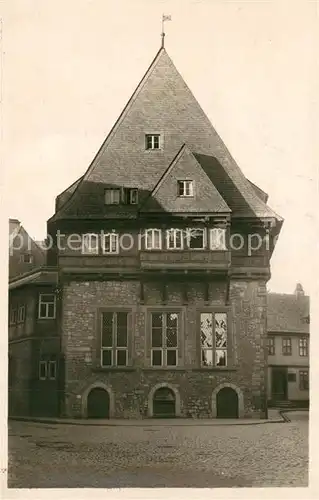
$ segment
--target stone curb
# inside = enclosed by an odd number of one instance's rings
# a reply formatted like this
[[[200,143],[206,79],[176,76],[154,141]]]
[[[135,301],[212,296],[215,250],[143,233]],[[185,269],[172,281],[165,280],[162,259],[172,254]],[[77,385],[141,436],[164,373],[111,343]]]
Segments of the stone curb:
[[[205,423],[199,419],[196,422],[188,423],[176,420],[175,419],[173,424],[172,422],[168,423],[155,421],[151,424],[149,420],[148,421],[136,423],[137,422],[125,423],[113,423],[105,421],[98,423],[99,422],[94,423],[86,420],[72,421],[61,419],[31,418],[33,417],[10,417],[7,421],[18,421],[49,424],[62,425],[80,425],[106,427],[174,427],[180,426],[184,427],[203,426],[222,426],[255,425],[290,422],[289,418],[280,412],[279,413],[282,418],[268,420],[254,421],[253,422],[247,421],[242,421],[228,423],[225,421],[219,423],[215,422],[209,423],[211,422]]]

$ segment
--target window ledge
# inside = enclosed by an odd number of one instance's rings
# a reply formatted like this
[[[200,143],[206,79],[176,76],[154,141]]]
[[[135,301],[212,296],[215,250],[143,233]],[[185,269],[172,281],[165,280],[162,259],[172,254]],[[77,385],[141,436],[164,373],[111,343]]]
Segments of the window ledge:
[[[130,366],[114,367],[106,367],[96,366],[98,367],[93,367],[92,370],[94,372],[113,372],[128,371],[128,372],[137,370],[138,369]]]
[[[238,367],[234,366],[227,366],[225,367],[207,367],[193,368],[192,371],[211,372],[222,372],[233,371],[237,371],[238,369]]]

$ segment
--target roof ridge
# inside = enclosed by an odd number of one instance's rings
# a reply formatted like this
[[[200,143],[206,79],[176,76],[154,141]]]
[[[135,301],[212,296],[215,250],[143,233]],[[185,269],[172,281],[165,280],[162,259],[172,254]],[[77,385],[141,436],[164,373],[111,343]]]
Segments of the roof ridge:
[[[161,55],[166,52],[165,47],[160,47],[144,75],[135,89],[113,126],[94,157],[86,171],[83,175],[78,185],[68,200],[63,205],[48,221],[54,220],[57,215],[61,209],[71,204],[75,196],[80,187],[91,171],[95,163],[98,158],[102,153],[114,136],[114,134],[132,104],[133,103],[148,79],[154,68],[156,63]]]

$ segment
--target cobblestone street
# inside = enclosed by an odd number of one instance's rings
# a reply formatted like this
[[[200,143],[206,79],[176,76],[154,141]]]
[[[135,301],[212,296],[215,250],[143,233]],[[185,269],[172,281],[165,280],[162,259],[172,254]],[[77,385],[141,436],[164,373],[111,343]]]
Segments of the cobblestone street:
[[[308,412],[297,412],[289,415],[292,422],[249,425],[188,425],[186,420],[179,425],[127,426],[57,425],[11,421],[9,425],[9,465],[8,486],[12,488],[36,488],[95,487],[104,488],[133,487],[248,487],[308,486]]]

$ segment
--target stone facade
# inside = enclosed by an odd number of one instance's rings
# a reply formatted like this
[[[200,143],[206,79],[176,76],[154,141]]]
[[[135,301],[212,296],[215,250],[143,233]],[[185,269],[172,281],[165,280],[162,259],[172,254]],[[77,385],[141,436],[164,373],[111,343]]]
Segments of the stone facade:
[[[168,301],[169,307],[161,304],[159,291],[154,284],[145,295],[145,304],[139,304],[139,282],[108,281],[70,282],[65,284],[62,323],[64,350],[66,362],[65,380],[66,388],[65,415],[72,417],[86,417],[86,399],[89,389],[98,385],[107,388],[114,402],[109,415],[116,418],[143,418],[152,414],[152,402],[150,395],[159,384],[165,384],[178,394],[180,403],[175,412],[184,417],[208,418],[213,416],[213,390],[221,384],[234,386],[243,397],[242,416],[248,417],[265,416],[265,370],[264,341],[266,334],[266,293],[265,282],[237,280],[230,283],[230,306],[226,306],[230,314],[228,366],[213,369],[201,367],[199,349],[200,329],[198,323],[198,311],[225,310],[225,300],[226,286],[224,282],[216,284],[209,303],[205,302],[200,283],[195,284],[190,288],[187,305],[183,305],[182,293],[177,286],[168,286]],[[105,307],[118,309],[119,304],[131,312],[131,330],[129,366],[121,368],[102,368],[99,363],[100,349],[97,340],[98,311]],[[179,366],[172,368],[155,368],[151,366],[147,315],[155,307],[163,311],[168,309],[180,311],[183,318],[179,354]]]

